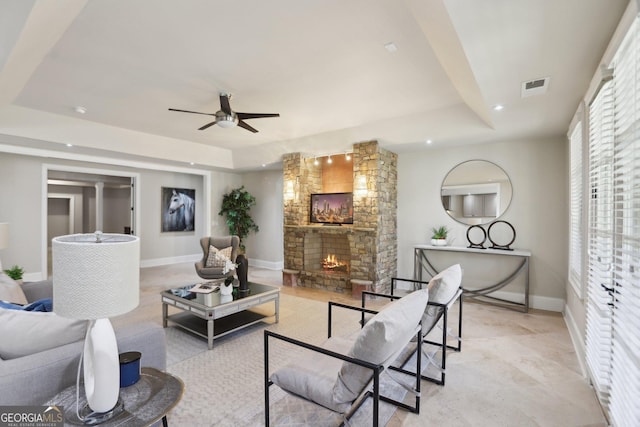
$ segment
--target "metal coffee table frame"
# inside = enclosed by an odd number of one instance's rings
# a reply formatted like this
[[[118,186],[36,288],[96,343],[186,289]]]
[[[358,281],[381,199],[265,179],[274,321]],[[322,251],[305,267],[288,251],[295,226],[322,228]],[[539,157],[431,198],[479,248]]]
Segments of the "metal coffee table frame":
[[[278,287],[249,282],[249,292],[247,296],[238,298],[228,302],[218,302],[211,306],[205,305],[193,299],[188,299],[174,295],[169,289],[161,293],[162,301],[162,313],[163,327],[167,327],[170,322],[183,329],[207,339],[209,351],[213,348],[214,340],[230,333],[260,322],[271,316],[264,315],[247,309],[273,301],[275,305],[275,323],[279,323],[279,301],[280,291]],[[169,314],[169,306],[179,309],[180,313]]]

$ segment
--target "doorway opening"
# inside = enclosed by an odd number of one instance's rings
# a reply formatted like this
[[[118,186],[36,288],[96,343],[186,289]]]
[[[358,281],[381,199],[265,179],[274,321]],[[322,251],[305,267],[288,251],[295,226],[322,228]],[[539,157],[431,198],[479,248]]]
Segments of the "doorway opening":
[[[119,171],[61,166],[45,165],[43,189],[44,200],[43,225],[46,241],[42,244],[44,268],[50,278],[52,273],[51,242],[53,238],[61,235],[79,233],[92,233],[97,230],[107,233],[134,234],[138,227],[135,202],[137,189],[136,182],[139,178],[138,174]]]

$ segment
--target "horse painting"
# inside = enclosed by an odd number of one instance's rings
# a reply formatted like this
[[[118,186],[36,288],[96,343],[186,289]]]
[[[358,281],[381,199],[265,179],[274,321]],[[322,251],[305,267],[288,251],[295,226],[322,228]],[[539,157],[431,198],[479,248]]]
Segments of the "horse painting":
[[[162,188],[163,208],[162,231],[193,231],[195,226],[195,190],[183,189],[176,188],[172,189],[168,188]]]

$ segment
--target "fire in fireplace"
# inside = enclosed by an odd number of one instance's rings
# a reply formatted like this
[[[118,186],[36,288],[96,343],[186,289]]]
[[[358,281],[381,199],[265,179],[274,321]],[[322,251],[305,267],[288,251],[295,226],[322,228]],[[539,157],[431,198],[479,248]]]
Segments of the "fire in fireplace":
[[[323,270],[328,271],[336,271],[347,272],[348,270],[347,263],[339,260],[336,256],[332,254],[328,254],[327,257],[322,260],[322,264]]]

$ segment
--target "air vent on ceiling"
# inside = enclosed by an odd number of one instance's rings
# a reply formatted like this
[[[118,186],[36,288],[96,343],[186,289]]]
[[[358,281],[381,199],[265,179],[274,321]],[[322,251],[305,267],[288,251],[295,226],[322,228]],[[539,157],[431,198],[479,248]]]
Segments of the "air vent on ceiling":
[[[550,77],[541,78],[529,81],[523,82],[521,88],[521,96],[522,98],[536,95],[540,95],[546,93],[549,85]]]

